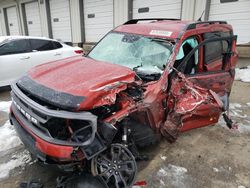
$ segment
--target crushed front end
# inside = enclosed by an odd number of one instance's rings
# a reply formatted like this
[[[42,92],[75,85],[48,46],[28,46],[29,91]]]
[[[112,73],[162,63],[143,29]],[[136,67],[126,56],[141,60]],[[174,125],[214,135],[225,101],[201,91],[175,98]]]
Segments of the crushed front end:
[[[13,103],[12,102],[10,117],[11,122],[15,127],[22,141],[37,158],[44,163],[57,164],[62,167],[64,166],[73,167],[68,164],[74,165],[75,163],[82,162],[85,158],[90,159],[106,149],[104,142],[97,133],[97,117],[89,112],[78,112],[62,110],[43,101],[36,96],[30,93],[22,86],[21,82],[27,81],[27,77],[23,77],[20,81],[12,85],[12,90],[11,94]],[[51,97],[56,98],[61,94],[46,91],[42,91]],[[31,86],[32,82],[28,84]],[[62,101],[61,105],[63,105]]]

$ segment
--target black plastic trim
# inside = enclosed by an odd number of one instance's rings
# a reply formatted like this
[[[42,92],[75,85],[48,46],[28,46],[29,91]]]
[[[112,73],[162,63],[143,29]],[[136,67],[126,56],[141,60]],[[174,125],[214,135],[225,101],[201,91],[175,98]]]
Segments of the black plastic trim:
[[[180,19],[170,18],[147,18],[143,19],[132,19],[124,23],[123,25],[136,24],[140,21],[162,21],[166,20],[167,22],[167,20],[174,21],[180,21]]]
[[[66,93],[54,90],[38,83],[31,79],[29,76],[25,75],[17,81],[17,84],[21,89],[35,97],[47,103],[60,108],[68,110],[76,110],[80,107],[80,103],[84,101],[85,97],[81,96],[76,96]]]
[[[196,26],[202,24],[210,24],[208,25],[213,24],[227,24],[227,22],[225,21],[200,21],[202,22],[197,22],[189,24],[186,29],[187,30],[196,29]]]

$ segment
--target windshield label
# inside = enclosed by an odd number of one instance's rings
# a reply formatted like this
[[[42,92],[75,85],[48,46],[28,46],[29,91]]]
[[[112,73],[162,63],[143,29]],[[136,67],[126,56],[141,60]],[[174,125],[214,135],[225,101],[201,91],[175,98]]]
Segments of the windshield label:
[[[172,33],[173,32],[168,31],[158,30],[151,30],[150,34],[153,35],[161,36],[165,36],[170,37]]]

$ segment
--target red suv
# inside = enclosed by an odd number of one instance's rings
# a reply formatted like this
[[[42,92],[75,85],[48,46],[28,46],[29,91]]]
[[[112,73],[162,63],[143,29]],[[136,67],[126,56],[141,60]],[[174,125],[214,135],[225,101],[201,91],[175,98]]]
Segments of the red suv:
[[[40,161],[49,164],[54,164],[65,170],[75,170],[89,167],[93,175],[100,175],[110,187],[129,187],[133,184],[136,172],[136,165],[135,158],[141,158],[137,150],[138,147],[145,147],[156,142],[162,135],[170,141],[177,140],[178,133],[200,127],[216,124],[222,113],[229,127],[232,123],[227,115],[230,93],[235,73],[235,67],[238,57],[236,50],[236,37],[233,33],[232,27],[224,21],[183,21],[171,19],[139,19],[131,20],[109,32],[86,56],[69,58],[37,66],[13,84],[11,93],[13,102],[11,107],[10,120],[16,129],[23,142]]]

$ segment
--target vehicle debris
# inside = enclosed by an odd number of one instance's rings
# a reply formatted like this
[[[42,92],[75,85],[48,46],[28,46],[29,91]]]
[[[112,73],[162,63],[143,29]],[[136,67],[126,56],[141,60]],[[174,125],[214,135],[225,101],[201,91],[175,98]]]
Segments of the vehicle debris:
[[[62,170],[70,172],[81,172],[85,170],[95,178],[100,178],[109,188],[125,188],[134,186],[137,170],[136,160],[144,160],[148,157],[140,154],[137,148],[144,148],[156,143],[163,136],[173,143],[178,137],[179,133],[192,129],[216,124],[222,114],[229,128],[233,127],[232,122],[227,114],[229,101],[229,97],[235,73],[235,66],[237,62],[236,37],[232,31],[232,27],[223,21],[193,22],[183,22],[179,20],[153,19],[146,23],[137,23],[144,20],[137,19],[129,21],[110,32],[84,57],[75,57],[53,62],[35,67],[11,86],[12,105],[10,115],[10,122],[15,128],[26,147],[37,157],[40,162],[47,164],[55,164]],[[73,176],[59,181],[64,186],[69,181],[78,182],[79,176]],[[163,28],[162,32],[158,28]]]

